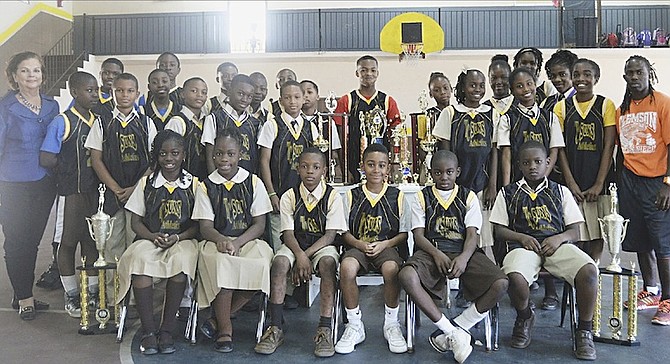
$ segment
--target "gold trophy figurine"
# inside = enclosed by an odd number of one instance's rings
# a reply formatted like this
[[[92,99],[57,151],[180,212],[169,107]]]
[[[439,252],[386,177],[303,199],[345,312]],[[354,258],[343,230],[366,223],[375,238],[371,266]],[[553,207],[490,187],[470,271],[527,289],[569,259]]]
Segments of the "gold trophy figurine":
[[[618,212],[618,200],[617,187],[615,183],[610,183],[609,188],[611,200],[611,209],[609,214],[602,218],[599,218],[600,228],[602,237],[605,241],[610,253],[612,256],[612,262],[605,268],[609,271],[618,273],[622,272],[619,255],[621,250],[621,246],[626,234],[629,219],[624,219]]]
[[[426,154],[423,164],[426,172],[426,178],[425,185],[430,187],[434,183],[431,176],[430,171],[430,165],[432,158],[432,154],[438,141],[432,136],[432,118],[429,118],[427,114],[427,108],[428,104],[427,99],[427,94],[425,90],[422,90],[418,99],[421,110],[425,117],[426,123],[426,135],[424,139],[420,141],[420,147]]]
[[[97,213],[90,217],[86,217],[91,238],[95,241],[99,256],[97,260],[93,265],[95,267],[104,267],[108,265],[103,255],[107,241],[111,236],[113,225],[115,218],[103,212],[103,208],[105,200],[104,196],[106,189],[105,185],[101,183],[98,188],[99,194],[99,204]]]
[[[330,91],[327,98],[325,100],[325,106],[329,113],[328,118],[328,124],[329,132],[333,132],[333,115],[336,109],[337,105],[337,99],[335,93],[332,91]],[[330,183],[335,183],[335,178],[337,163],[333,155],[333,151],[329,143],[329,177]],[[332,136],[330,139],[332,140]]]
[[[329,141],[324,138],[323,135],[323,121],[320,116],[317,116],[316,121],[318,125],[317,124],[318,134],[316,139],[314,142],[314,146],[318,148],[322,153],[324,153],[329,150],[330,145]]]

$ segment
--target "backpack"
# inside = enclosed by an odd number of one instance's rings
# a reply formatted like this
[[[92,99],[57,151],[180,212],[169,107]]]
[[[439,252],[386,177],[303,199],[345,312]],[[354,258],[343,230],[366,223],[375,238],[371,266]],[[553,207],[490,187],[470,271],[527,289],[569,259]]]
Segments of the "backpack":
[[[615,33],[609,32],[611,33],[607,34],[606,40],[607,46],[612,47],[618,47],[619,45],[619,39]]]
[[[637,37],[638,41],[638,46],[641,47],[650,47],[652,42],[652,35],[651,31],[647,29],[642,29],[639,33]]]
[[[667,44],[667,35],[664,29],[659,27],[660,28],[656,28],[653,34],[653,40],[652,44],[656,46],[666,46]]]
[[[622,45],[624,47],[636,47],[637,45],[637,35],[635,31],[632,27],[628,27],[623,30],[622,35],[623,42]]]

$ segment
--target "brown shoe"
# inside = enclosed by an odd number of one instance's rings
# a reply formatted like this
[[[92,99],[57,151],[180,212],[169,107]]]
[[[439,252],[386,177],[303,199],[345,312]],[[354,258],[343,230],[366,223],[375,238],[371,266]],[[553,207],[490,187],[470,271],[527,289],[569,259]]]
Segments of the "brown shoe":
[[[282,329],[277,326],[269,326],[266,330],[259,341],[254,348],[255,352],[261,354],[269,355],[274,353],[279,346],[283,344],[284,338],[284,334]]]
[[[511,343],[510,345],[514,348],[522,349],[528,347],[531,342],[531,332],[534,324],[535,316],[534,312],[531,310],[531,316],[527,319],[516,318],[513,329]]]
[[[315,356],[320,357],[330,357],[335,354],[335,350],[332,337],[332,332],[331,328],[322,327],[318,327],[316,335],[314,339],[315,343],[315,348],[314,352]]]
[[[596,352],[593,340],[593,336],[591,331],[583,330],[578,330],[576,334],[576,349],[574,353],[576,357],[581,360],[596,360]]]

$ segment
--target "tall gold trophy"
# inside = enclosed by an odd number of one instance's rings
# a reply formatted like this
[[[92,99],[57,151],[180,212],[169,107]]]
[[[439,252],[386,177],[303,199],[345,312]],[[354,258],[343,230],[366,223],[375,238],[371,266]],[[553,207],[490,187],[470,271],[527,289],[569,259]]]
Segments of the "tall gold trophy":
[[[426,122],[426,137],[419,142],[421,148],[426,154],[423,165],[426,175],[425,186],[432,186],[434,182],[430,173],[430,166],[433,152],[437,143],[437,141],[432,134],[432,129],[433,127],[431,118],[427,115],[427,108],[428,104],[426,91],[422,89],[418,100],[421,111],[424,115]]]
[[[363,152],[370,144],[375,143],[383,144],[383,139],[386,133],[386,123],[384,110],[378,106],[367,112],[359,111],[360,129],[360,135],[361,133],[359,153],[360,155],[359,172],[361,176],[361,182],[366,177],[362,166],[363,162]]]
[[[637,277],[639,273],[635,271],[635,265],[631,261],[631,269],[621,268],[619,255],[621,251],[621,246],[625,237],[629,220],[622,217],[618,212],[618,198],[617,187],[615,183],[611,183],[609,187],[611,201],[609,214],[599,220],[602,237],[612,257],[611,263],[605,268],[601,268],[598,278],[598,286],[593,321],[593,327],[594,341],[627,346],[637,346],[641,344],[637,339],[637,284]],[[611,274],[613,283],[612,298],[612,311],[606,324],[610,331],[608,336],[601,335],[602,299],[602,277]],[[627,314],[627,321],[623,321],[623,276],[627,276],[628,282],[628,304],[630,308]],[[622,332],[624,322],[627,326],[626,336]]]

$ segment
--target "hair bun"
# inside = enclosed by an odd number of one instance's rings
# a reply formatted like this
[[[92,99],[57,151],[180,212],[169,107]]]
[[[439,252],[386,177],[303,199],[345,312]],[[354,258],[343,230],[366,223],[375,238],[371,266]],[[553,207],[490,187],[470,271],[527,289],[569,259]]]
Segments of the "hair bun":
[[[507,62],[509,61],[509,57],[507,55],[503,54],[495,54],[491,59],[492,63],[494,61],[500,61]]]

